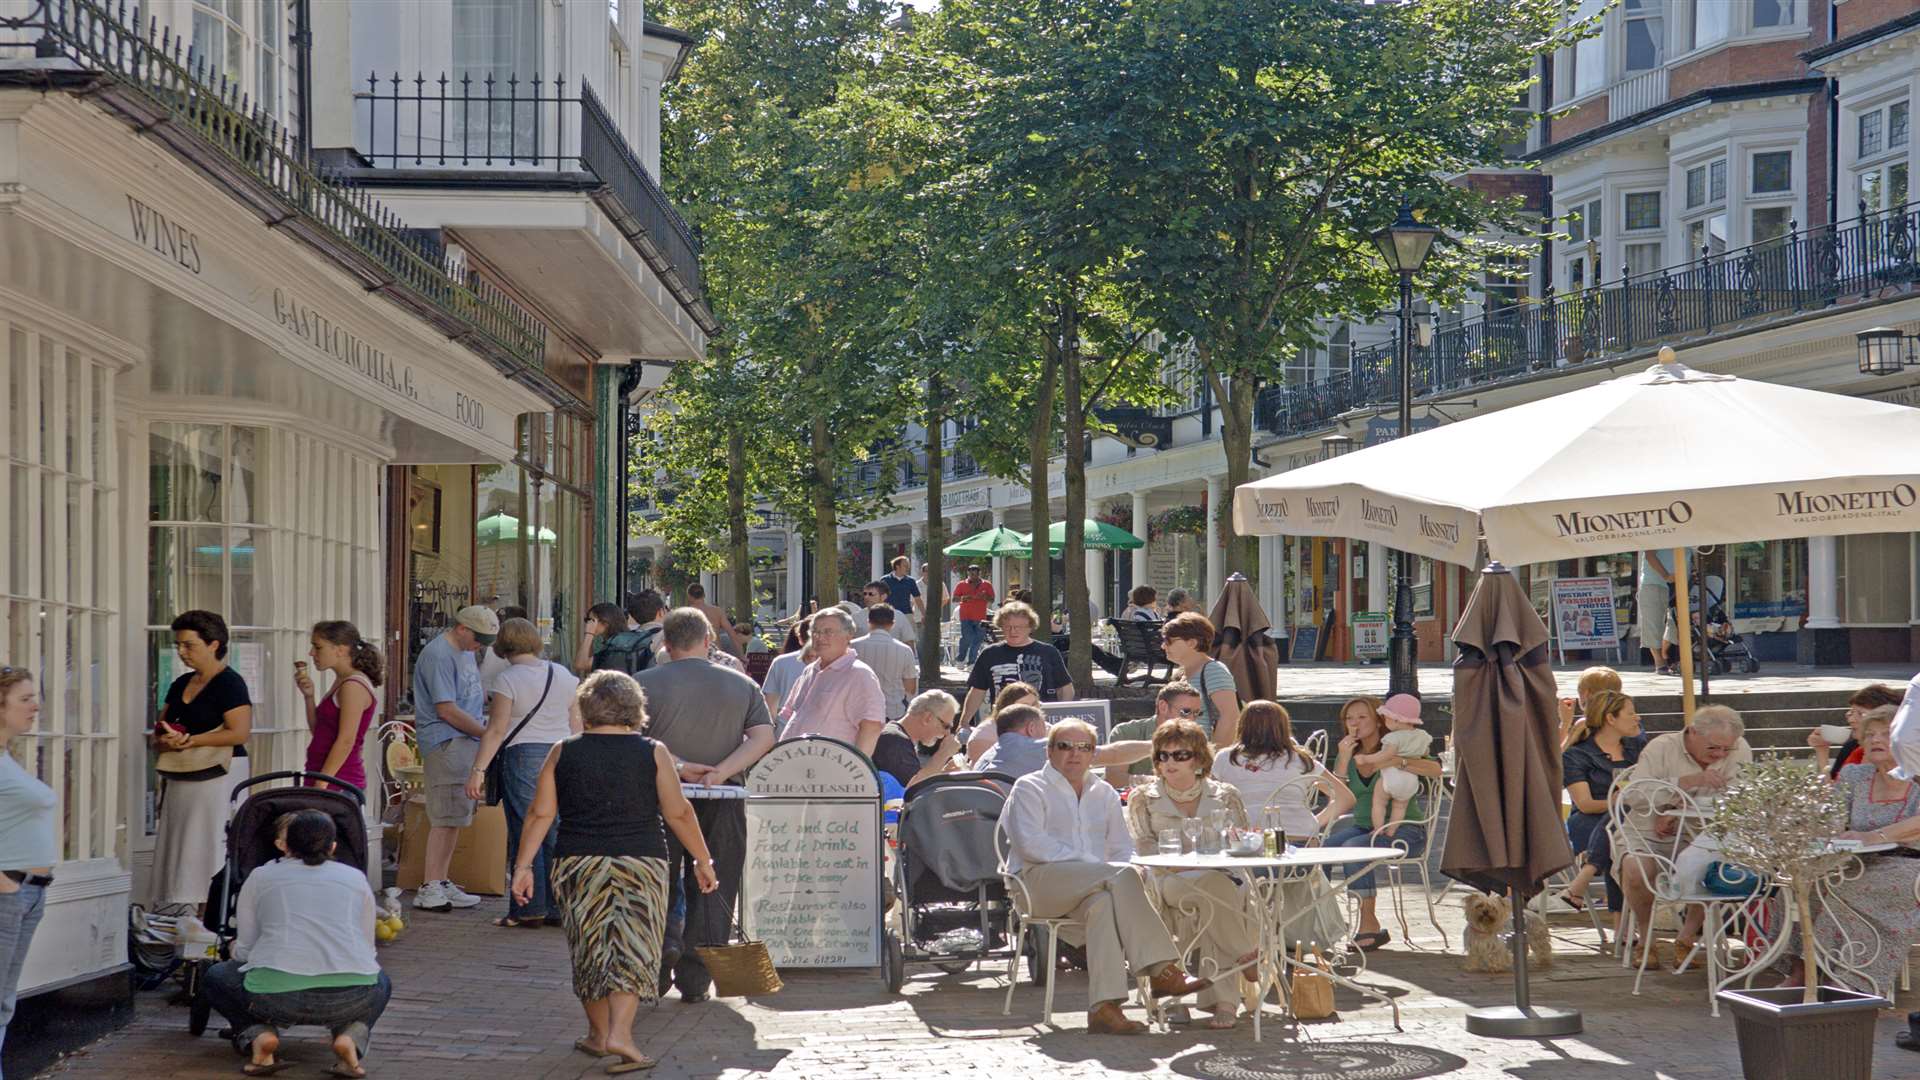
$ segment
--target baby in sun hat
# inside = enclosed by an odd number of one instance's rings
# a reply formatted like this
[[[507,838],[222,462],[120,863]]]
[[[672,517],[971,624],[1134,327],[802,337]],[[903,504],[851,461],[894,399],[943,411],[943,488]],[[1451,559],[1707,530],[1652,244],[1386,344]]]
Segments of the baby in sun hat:
[[[1381,740],[1382,750],[1356,759],[1363,764],[1383,765],[1373,792],[1372,819],[1376,827],[1385,826],[1381,834],[1390,837],[1405,818],[1410,801],[1419,789],[1419,777],[1410,771],[1387,763],[1400,759],[1411,760],[1428,757],[1433,737],[1422,729],[1421,702],[1411,695],[1403,693],[1390,696],[1380,707],[1380,715],[1386,731]]]

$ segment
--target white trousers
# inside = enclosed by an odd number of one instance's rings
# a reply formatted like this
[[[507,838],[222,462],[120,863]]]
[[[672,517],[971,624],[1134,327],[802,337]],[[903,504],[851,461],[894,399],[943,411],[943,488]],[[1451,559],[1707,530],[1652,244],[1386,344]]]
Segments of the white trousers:
[[[1084,937],[1090,977],[1089,1005],[1126,1000],[1130,984],[1128,970],[1141,977],[1178,958],[1178,951],[1154,904],[1150,901],[1138,872],[1130,865],[1082,862],[1063,862],[1029,866],[1019,875],[1031,897],[1033,915],[1042,918],[1070,917],[1081,923],[1085,930],[1068,927],[1061,934],[1070,941]]]

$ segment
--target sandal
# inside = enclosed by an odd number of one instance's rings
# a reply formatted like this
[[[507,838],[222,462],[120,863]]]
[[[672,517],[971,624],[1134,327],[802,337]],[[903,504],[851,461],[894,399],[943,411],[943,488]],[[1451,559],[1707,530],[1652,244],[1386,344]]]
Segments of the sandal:
[[[543,918],[531,918],[525,919],[506,916],[493,919],[492,926],[503,928],[543,928],[547,921]]]
[[[634,1059],[623,1058],[620,1062],[607,1066],[604,1072],[615,1075],[652,1069],[659,1063],[654,1060],[643,1055]]]
[[[1210,1030],[1230,1030],[1237,1026],[1238,1016],[1237,1012],[1233,1014],[1214,1014],[1205,1022],[1205,1027]]]
[[[269,1064],[258,1064],[250,1062],[243,1066],[243,1074],[249,1076],[270,1076],[292,1067],[296,1063],[286,1058],[280,1058]]]
[[[335,1061],[327,1071],[328,1075],[346,1080],[363,1080],[367,1075],[366,1069],[362,1066],[349,1066],[340,1061]]]
[[[1353,943],[1362,950],[1369,952],[1377,950],[1392,940],[1389,932],[1383,928],[1377,931],[1362,933],[1355,936]]]
[[[598,1058],[610,1056],[612,1052],[604,1047],[598,1048],[593,1047],[588,1038],[583,1036],[574,1040],[573,1049],[578,1052]]]

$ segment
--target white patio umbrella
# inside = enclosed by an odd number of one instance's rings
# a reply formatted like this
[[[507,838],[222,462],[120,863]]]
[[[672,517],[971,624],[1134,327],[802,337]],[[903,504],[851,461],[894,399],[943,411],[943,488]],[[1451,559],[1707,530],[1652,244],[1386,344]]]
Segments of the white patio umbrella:
[[[1234,521],[1242,535],[1345,536],[1472,567],[1482,537],[1492,558],[1511,566],[1598,554],[1808,536],[1920,531],[1920,409],[1696,371],[1672,361],[1672,350],[1661,350],[1662,364],[1604,383],[1436,428],[1243,485],[1235,492]],[[1691,667],[1684,577],[1678,584],[1682,658]]]

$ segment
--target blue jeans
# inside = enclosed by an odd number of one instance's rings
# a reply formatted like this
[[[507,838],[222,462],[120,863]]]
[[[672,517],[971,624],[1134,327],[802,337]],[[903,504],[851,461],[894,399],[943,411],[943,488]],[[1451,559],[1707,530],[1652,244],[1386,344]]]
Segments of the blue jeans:
[[[961,619],[959,623],[959,653],[958,660],[961,665],[971,665],[977,658],[985,643],[986,637],[985,622],[981,620],[971,620]]]
[[[514,744],[502,750],[504,781],[501,799],[507,826],[506,849],[509,877],[516,863],[522,828],[533,804],[539,774],[553,744]],[[533,887],[528,903],[523,906],[509,897],[508,917],[516,919],[543,919],[560,914],[553,901],[550,878],[558,832],[556,823],[548,831],[532,861]]]
[[[1427,830],[1424,822],[1402,822],[1391,839],[1385,837],[1373,838],[1371,829],[1349,823],[1336,826],[1325,841],[1326,847],[1369,847],[1404,846],[1409,857],[1423,855],[1427,844]],[[1372,897],[1378,892],[1374,876],[1375,866],[1357,875],[1347,874],[1352,879],[1347,891],[1358,897]]]
[[[44,912],[45,896],[43,886],[22,885],[14,892],[0,895],[0,1047],[4,1046],[7,1027],[15,1010],[18,986],[31,940]]]
[[[226,1019],[234,1034],[234,1045],[239,1052],[247,1054],[256,1035],[302,1024],[327,1028],[334,1035],[351,1034],[361,1056],[367,1053],[371,1030],[385,1009],[392,992],[392,982],[385,972],[379,973],[376,984],[263,994],[246,990],[242,961],[228,960],[210,966],[202,977],[202,986],[213,1009]]]

